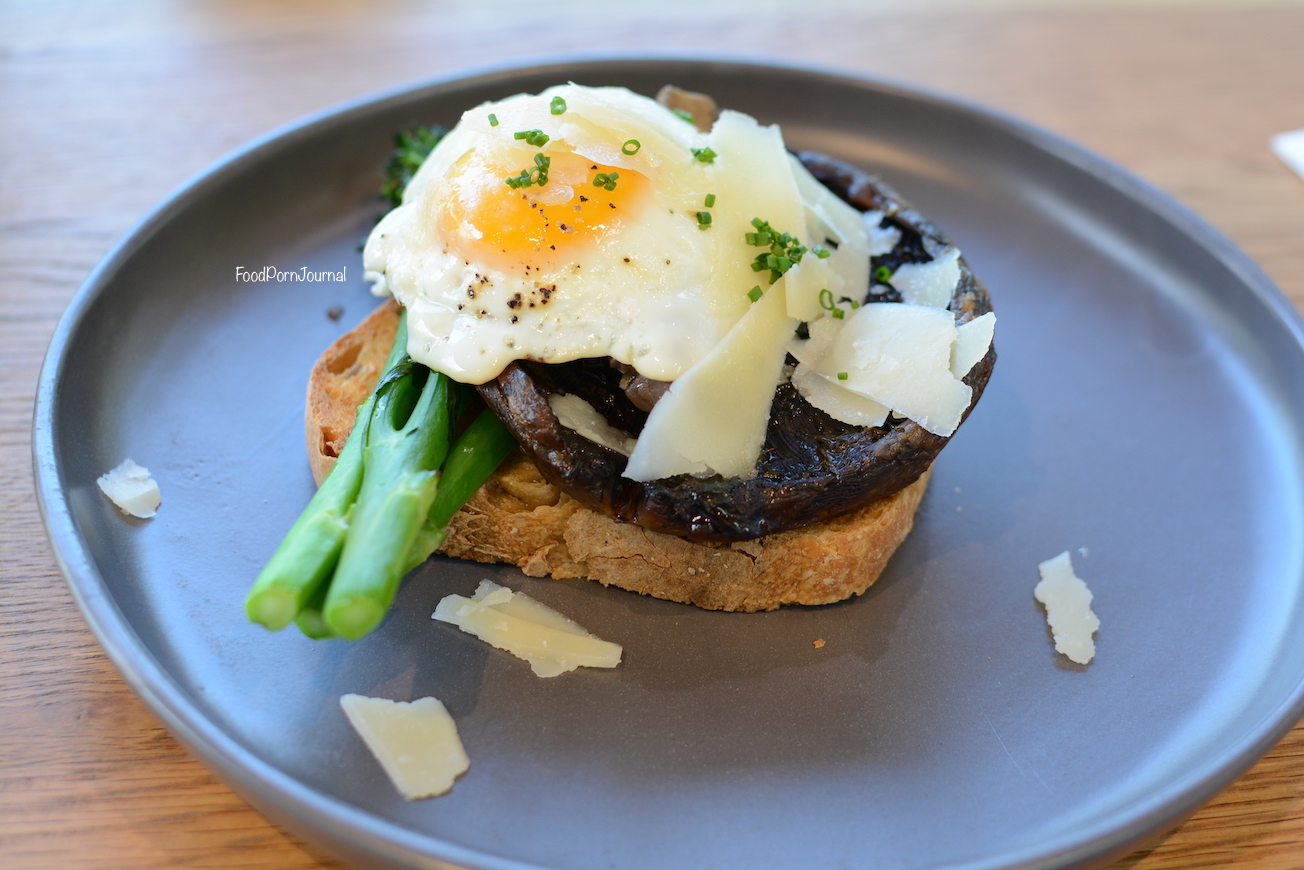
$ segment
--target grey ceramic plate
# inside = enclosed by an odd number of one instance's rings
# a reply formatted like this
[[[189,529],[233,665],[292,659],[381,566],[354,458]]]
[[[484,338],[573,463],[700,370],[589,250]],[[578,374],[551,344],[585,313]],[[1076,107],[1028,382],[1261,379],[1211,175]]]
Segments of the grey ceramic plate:
[[[267,816],[365,866],[503,868],[1059,868],[1098,866],[1183,817],[1262,755],[1304,713],[1300,439],[1304,419],[1300,320],[1266,278],[1222,237],[1163,195],[1072,145],[1003,117],[895,86],[832,73],[748,63],[657,58],[556,62],[440,80],[326,113],[249,146],[195,181],[143,222],[87,281],[57,331],[41,381],[34,432],[39,489],[53,543],[87,619],[126,678],[179,739]],[[946,229],[994,293],[1001,359],[983,402],[941,458],[915,531],[871,592],[845,604],[756,615],[713,614],[576,581],[533,581],[514,571],[434,559],[410,577],[388,622],[361,643],[317,642],[248,625],[239,606],[246,587],[312,491],[301,438],[303,379],[316,354],[371,307],[355,248],[379,212],[375,191],[393,132],[416,122],[452,122],[469,105],[569,79],[651,92],[672,81],[783,127],[792,147],[819,149],[880,173]],[[525,665],[429,618],[441,595],[469,591],[485,575],[526,590],[626,648],[620,669],[537,680]],[[473,765],[449,796],[416,804],[401,801],[345,722],[336,701],[342,693],[442,698],[456,719]],[[1033,591],[1039,562],[1068,549],[1096,595],[1098,659],[1083,669],[1056,655]],[[165,497],[156,520],[127,521],[96,491],[95,477],[129,456],[154,471]],[[236,268],[348,270],[345,283],[237,282]]]

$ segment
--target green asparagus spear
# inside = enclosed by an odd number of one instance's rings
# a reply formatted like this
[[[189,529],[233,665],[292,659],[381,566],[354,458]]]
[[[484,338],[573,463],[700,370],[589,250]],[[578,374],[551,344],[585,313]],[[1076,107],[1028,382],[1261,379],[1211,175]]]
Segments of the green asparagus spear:
[[[359,408],[355,426],[332,471],[264,569],[246,597],[248,617],[275,631],[294,621],[308,638],[361,637],[383,619],[403,575],[426,559],[445,540],[447,522],[515,444],[512,437],[492,413],[485,410],[459,439],[448,457],[451,423],[459,417],[473,392],[411,361],[406,355],[406,317],[404,313],[382,375],[371,397]],[[396,137],[396,149],[388,166],[381,196],[396,207],[413,175],[446,131],[438,126],[405,131]],[[438,469],[448,455],[442,483]]]
[[[350,528],[327,593],[323,614],[328,627],[340,636],[353,640],[364,635],[381,622],[408,567],[412,544],[426,522],[438,483],[438,469],[448,454],[451,438],[449,378],[406,360],[384,377],[376,389],[376,400],[367,429],[363,460],[363,479],[350,520]]]
[[[447,526],[452,517],[498,466],[516,444],[514,436],[491,410],[485,408],[457,439],[444,463],[438,488],[426,522],[413,544],[408,561],[410,570],[425,561],[443,543],[448,533]]]
[[[304,635],[312,639],[328,639],[337,636],[326,623],[322,612],[329,583],[321,583],[309,600],[294,618],[295,624]]]
[[[246,597],[246,611],[250,619],[273,630],[284,628],[296,617],[316,591],[330,576],[336,565],[349,528],[349,514],[363,482],[363,450],[367,428],[376,402],[374,393],[358,410],[354,431],[341,451],[335,466],[272,556]],[[402,317],[385,366],[386,375],[406,356],[406,318]]]

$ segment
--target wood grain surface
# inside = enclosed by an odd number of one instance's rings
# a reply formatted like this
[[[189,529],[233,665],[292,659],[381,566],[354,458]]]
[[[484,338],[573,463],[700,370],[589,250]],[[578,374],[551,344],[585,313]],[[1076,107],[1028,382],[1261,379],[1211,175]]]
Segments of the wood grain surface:
[[[108,249],[162,197],[224,153],[277,125],[346,99],[458,67],[552,52],[610,49],[685,49],[806,60],[888,76],[979,102],[1063,134],[1158,184],[1224,231],[1264,268],[1297,306],[1304,306],[1304,186],[1266,150],[1269,135],[1304,126],[1304,7],[1297,3],[883,3],[828,0],[630,4],[538,3],[294,2],[9,2],[0,3],[0,865],[11,868],[343,867],[263,820],[176,743],[123,682],[86,627],[59,573],[33,495],[29,433],[34,389],[46,344],[71,295]],[[1257,765],[1170,835],[1111,866],[1136,870],[1207,868],[1294,870],[1304,867],[1304,726],[1297,727]]]

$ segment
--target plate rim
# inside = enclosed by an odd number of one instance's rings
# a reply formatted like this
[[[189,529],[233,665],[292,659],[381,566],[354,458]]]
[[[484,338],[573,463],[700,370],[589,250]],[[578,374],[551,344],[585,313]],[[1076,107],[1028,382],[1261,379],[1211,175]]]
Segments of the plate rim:
[[[536,55],[503,62],[460,68],[364,94],[282,124],[227,153],[180,184],[125,233],[74,292],[53,333],[40,369],[32,421],[32,456],[38,504],[59,569],[93,635],[127,683],[186,749],[264,816],[329,851],[352,860],[393,862],[394,867],[423,866],[520,870],[544,868],[458,846],[322,794],[258,757],[198,709],[171,673],[150,652],[108,590],[64,498],[53,435],[58,416],[57,387],[63,375],[69,341],[119,269],[191,199],[221,185],[231,175],[350,117],[453,90],[550,72],[652,63],[706,64],[736,75],[757,68],[891,95],[982,121],[1102,182],[1144,210],[1159,217],[1227,267],[1304,349],[1304,317],[1254,261],[1217,229],[1178,200],[1129,171],[1059,135],[990,107],[875,73],[784,58],[765,58],[745,53],[661,51],[601,51]],[[1195,765],[1141,802],[1125,820],[1104,818],[1067,836],[1007,853],[999,858],[954,865],[955,870],[1024,870],[1096,866],[1118,858],[1182,821],[1264,756],[1304,715],[1304,677],[1259,724],[1239,736],[1222,758]]]

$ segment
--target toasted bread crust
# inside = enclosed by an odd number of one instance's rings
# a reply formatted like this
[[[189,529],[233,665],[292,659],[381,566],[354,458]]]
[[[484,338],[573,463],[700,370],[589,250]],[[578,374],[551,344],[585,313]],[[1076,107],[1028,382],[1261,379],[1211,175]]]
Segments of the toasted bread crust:
[[[914,515],[927,485],[928,472],[902,491],[827,522],[739,543],[699,544],[611,519],[586,508],[545,479],[524,455],[515,451],[450,521],[450,535],[440,550],[444,555],[483,562],[513,564],[532,577],[583,578],[660,598],[717,610],[753,612],[791,604],[827,604],[863,593],[874,582],[912,527]],[[306,412],[307,449],[314,476],[320,484],[332,466],[353,424],[357,406],[366,399],[379,376],[398,325],[398,308],[388,301],[324,352],[310,374]]]
[[[355,422],[357,409],[369,396],[381,374],[398,326],[399,306],[391,299],[377,308],[357,326],[333,343],[317,360],[310,373],[305,406],[305,430],[309,462],[315,480],[320,485],[333,466]]]

